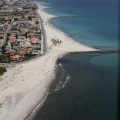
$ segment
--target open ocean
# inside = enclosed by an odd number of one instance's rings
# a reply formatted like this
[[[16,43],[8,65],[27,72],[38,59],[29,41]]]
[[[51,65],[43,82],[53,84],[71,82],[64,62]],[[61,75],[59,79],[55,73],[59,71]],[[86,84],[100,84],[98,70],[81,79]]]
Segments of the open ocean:
[[[38,111],[33,120],[117,120],[118,112],[118,97],[119,69],[119,53],[77,53],[73,54],[69,54],[65,56],[58,60],[58,66],[56,69],[56,77],[50,89],[50,92],[46,101],[42,108]],[[119,49],[119,30],[118,26],[119,22],[119,4],[118,0],[36,0],[43,3],[42,4],[50,8],[43,9],[47,12],[54,15],[57,15],[58,17],[51,20],[51,23],[77,41],[83,44],[96,48],[104,50],[108,50]]]

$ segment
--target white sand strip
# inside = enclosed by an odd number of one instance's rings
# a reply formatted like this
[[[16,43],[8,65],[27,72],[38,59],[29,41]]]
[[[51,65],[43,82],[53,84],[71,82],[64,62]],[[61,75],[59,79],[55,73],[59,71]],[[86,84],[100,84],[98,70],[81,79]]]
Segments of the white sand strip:
[[[49,23],[49,19],[50,19],[56,16],[54,16],[46,13],[41,9],[45,8],[43,6],[39,6],[39,10],[38,11],[41,17],[42,17],[43,23],[46,33],[47,40],[48,50],[47,54],[34,60],[22,64],[8,70],[0,79],[1,79],[0,84],[0,120],[22,120],[31,113],[34,107],[36,106],[37,102],[41,100],[45,94],[50,83],[53,80],[54,76],[54,72],[56,60],[61,56],[69,52],[73,52],[92,51],[96,51],[96,49],[83,45],[77,42],[76,42],[67,36],[62,32],[54,27]],[[58,39],[59,39],[63,42],[60,45],[54,46],[51,41],[51,38]]]

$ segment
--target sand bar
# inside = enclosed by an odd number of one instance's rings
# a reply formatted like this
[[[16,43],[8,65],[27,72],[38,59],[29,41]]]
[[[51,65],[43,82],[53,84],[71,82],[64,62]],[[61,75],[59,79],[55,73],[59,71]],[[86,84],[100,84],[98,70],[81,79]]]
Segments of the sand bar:
[[[9,69],[8,70],[0,79],[0,120],[22,120],[32,112],[38,101],[40,101],[46,93],[48,89],[49,84],[50,84],[54,77],[54,72],[56,60],[63,55],[70,52],[81,52],[92,51],[96,51],[96,49],[86,46],[74,41],[61,31],[50,24],[49,21],[52,18],[57,16],[55,16],[51,15],[43,11],[44,6],[39,5],[38,13],[39,13],[42,18],[43,22],[43,25],[46,33],[47,43],[47,49],[48,47],[47,53],[43,56],[21,64]],[[62,43],[57,45],[56,46],[52,44],[51,38],[58,39],[62,41]]]

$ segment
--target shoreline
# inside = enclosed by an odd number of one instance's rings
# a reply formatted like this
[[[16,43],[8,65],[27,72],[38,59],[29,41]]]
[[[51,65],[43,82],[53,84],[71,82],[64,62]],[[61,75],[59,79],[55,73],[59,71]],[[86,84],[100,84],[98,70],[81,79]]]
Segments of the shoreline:
[[[30,114],[32,116],[31,112],[32,113],[33,113],[37,110],[35,108],[41,104],[36,102],[41,101],[42,101],[43,97],[46,93],[54,79],[55,73],[55,68],[57,59],[64,55],[68,53],[94,51],[99,51],[99,50],[86,46],[76,42],[77,41],[72,40],[67,36],[61,30],[57,31],[59,30],[54,26],[54,28],[49,21],[50,19],[54,17],[54,16],[44,12],[43,10],[44,6],[38,5],[39,9],[37,10],[43,21],[43,26],[46,33],[47,45],[48,50],[47,51],[45,55],[37,58],[31,61],[16,65],[15,67],[10,69],[3,75],[1,79],[0,84],[3,88],[0,88],[0,103],[2,103],[2,107],[0,107],[0,119],[11,120],[25,120],[27,116],[28,119]],[[53,45],[51,39],[53,38],[62,40],[62,43],[59,45]]]
[[[82,45],[88,47],[88,48],[92,48],[96,50],[97,51],[103,51],[101,50],[96,48],[90,47],[92,46],[85,45],[75,40],[66,33],[61,30],[55,26],[50,22],[52,19],[59,18],[59,16],[54,16],[54,15],[48,19],[47,24],[48,24],[54,29],[59,32],[63,34],[70,39],[70,40]],[[44,7],[40,10],[43,12],[47,14],[52,15],[48,13],[43,10],[50,7],[46,7],[42,5],[37,5],[41,7],[42,6]],[[34,2],[40,4],[42,2]],[[61,18],[61,17],[60,16],[60,18]]]
[[[40,111],[41,106],[42,107],[46,100],[48,96],[50,86],[51,86],[54,81],[54,80],[55,79],[51,80],[50,84],[48,85],[48,89],[44,96],[43,97],[42,101],[41,99],[40,102],[38,102],[36,106],[33,110],[34,111],[30,111],[32,112],[27,116],[29,117],[25,117],[27,118],[23,120],[32,120],[33,118],[36,114],[39,109]],[[76,41],[71,37],[64,32],[62,31],[58,28],[53,25],[50,21],[53,19],[58,17],[59,16],[54,16],[51,18],[49,18],[47,22],[49,22],[46,24],[48,24],[52,27],[57,31],[62,33],[63,34],[71,40],[79,44],[80,44],[82,43],[80,43],[77,41]],[[68,54],[69,54],[73,53],[73,52],[67,52],[69,53],[65,53],[60,56],[58,56],[58,58],[56,60],[57,63],[57,60]],[[48,8],[42,5],[44,7],[40,10],[46,13],[44,10],[44,9]],[[89,48],[93,48],[92,47],[84,45],[87,47]],[[56,68],[57,64],[56,62],[54,69]],[[44,99],[45,99],[44,103],[42,104],[41,104]],[[34,2],[39,4],[41,3],[39,2]],[[98,49],[96,49],[96,51],[101,51]],[[39,7],[40,7],[40,5],[36,5]],[[41,15],[39,13],[37,14]],[[41,18],[42,21],[42,18],[40,15]],[[44,32],[46,32],[45,30]],[[76,53],[75,51],[74,54],[75,53]],[[82,44],[83,45],[85,44]],[[54,71],[55,73],[55,70]]]
[[[48,83],[47,89],[42,99],[40,99],[34,107],[32,111],[27,115],[25,119],[22,120],[32,120],[36,114],[38,112],[45,102],[49,94],[49,89],[53,82],[54,82],[55,76],[55,70],[57,66],[57,64],[55,64],[53,72],[54,72],[53,75],[53,80],[52,78],[49,84]],[[57,63],[57,60],[56,61]]]

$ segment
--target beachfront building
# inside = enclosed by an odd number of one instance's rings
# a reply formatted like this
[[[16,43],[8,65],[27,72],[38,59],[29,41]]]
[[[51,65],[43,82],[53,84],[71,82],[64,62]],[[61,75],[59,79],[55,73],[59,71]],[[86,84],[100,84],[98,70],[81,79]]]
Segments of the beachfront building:
[[[12,1],[8,1],[0,2],[0,4],[5,4],[3,5],[5,6],[1,7],[0,12],[1,19],[0,17],[0,47],[1,53],[3,53],[10,57],[12,61],[20,61],[24,60],[28,57],[34,55],[39,55],[41,52],[41,29],[39,23],[40,25],[40,19],[37,13],[36,12],[37,5],[35,4],[26,0],[20,0],[14,1],[16,0],[10,0]]]

